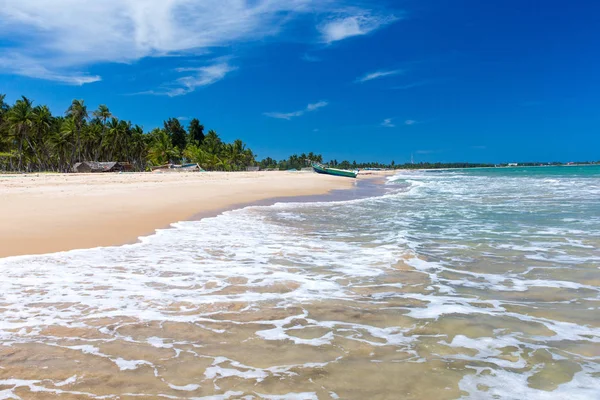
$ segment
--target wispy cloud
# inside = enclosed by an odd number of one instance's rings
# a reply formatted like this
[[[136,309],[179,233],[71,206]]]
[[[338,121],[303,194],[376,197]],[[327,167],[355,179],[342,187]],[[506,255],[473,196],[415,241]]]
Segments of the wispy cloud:
[[[410,119],[404,121],[404,124],[409,126],[414,125],[418,123],[418,121]]]
[[[355,82],[358,83],[362,83],[373,80],[404,73],[404,70],[398,69],[394,70],[382,70],[370,73],[356,79]]]
[[[19,75],[32,78],[38,78],[63,83],[69,85],[79,86],[90,83],[101,81],[101,77],[97,75],[91,75],[75,71],[65,72],[58,70],[52,71],[41,65],[29,58],[16,54],[10,54],[6,56],[0,56],[0,70],[7,70]]]
[[[397,86],[395,86],[391,89],[402,90],[406,90],[414,88],[432,84],[434,82],[430,80],[426,80],[422,81],[414,82],[403,85]]]
[[[392,121],[394,119],[390,118],[387,118],[383,120],[383,121],[380,125],[380,126],[388,128],[392,128],[396,126]]]
[[[188,94],[194,91],[199,87],[211,85],[225,78],[227,74],[237,69],[237,67],[229,65],[229,62],[219,62],[211,65],[199,67],[193,67],[177,68],[175,72],[183,73],[187,73],[187,75],[179,78],[172,82],[167,83],[157,90],[150,90],[136,94],[166,95],[164,96],[174,97]]]
[[[375,11],[347,7],[344,0],[204,0],[200,1],[178,0],[53,0],[50,7],[48,0],[0,0],[0,53],[4,59],[0,64],[0,73],[8,73],[78,85],[99,81],[101,77],[84,73],[91,65],[102,63],[132,63],[145,57],[184,56],[196,56],[214,52],[215,48],[230,46],[237,43],[258,42],[263,38],[281,36],[287,23],[309,13],[322,22],[317,22],[318,34],[328,43],[352,36],[366,34],[394,21],[397,17],[377,15]],[[201,73],[180,80],[182,92],[212,80],[208,71],[194,71]],[[18,63],[8,62],[17,59]]]
[[[291,120],[292,118],[299,117],[303,115],[308,112],[312,112],[324,107],[330,104],[326,101],[318,101],[320,102],[308,104],[307,107],[301,110],[286,113],[276,112],[265,112],[264,115],[268,117],[279,119]]]
[[[365,35],[389,24],[398,20],[398,17],[391,15],[376,15],[369,11],[361,10],[350,10],[340,15],[333,17],[319,26],[318,28],[322,36],[322,41],[329,44],[338,41],[346,39],[351,37]]]
[[[416,153],[419,154],[433,154],[438,152],[440,151],[430,150],[417,150]]]
[[[302,60],[309,62],[320,62],[321,60],[321,59],[315,56],[311,55],[307,53],[306,53],[302,56]]]
[[[202,67],[190,68],[178,68],[176,72],[189,72],[192,74],[180,78],[176,80],[175,85],[180,85],[172,90],[169,95],[173,96],[190,93],[198,87],[211,85],[225,78],[227,74],[237,69],[237,67],[232,66],[225,62]]]

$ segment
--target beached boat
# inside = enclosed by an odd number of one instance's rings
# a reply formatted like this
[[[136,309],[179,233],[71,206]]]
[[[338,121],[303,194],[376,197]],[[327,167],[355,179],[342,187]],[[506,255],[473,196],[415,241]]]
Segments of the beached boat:
[[[353,171],[333,168],[330,168],[317,163],[313,163],[312,166],[314,171],[321,174],[325,174],[337,176],[356,178],[359,172],[357,169]]]

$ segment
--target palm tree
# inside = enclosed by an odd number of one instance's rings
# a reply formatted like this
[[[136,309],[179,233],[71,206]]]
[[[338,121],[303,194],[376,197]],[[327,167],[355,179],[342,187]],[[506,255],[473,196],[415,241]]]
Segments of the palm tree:
[[[218,135],[214,130],[210,130],[204,139],[202,145],[205,150],[209,153],[217,155],[221,152],[222,142]]]
[[[240,140],[225,144],[213,129],[204,136],[204,128],[197,119],[192,120],[187,137],[179,121],[171,119],[166,129],[156,129],[149,134],[144,134],[143,128],[126,121],[114,117],[106,105],[101,105],[92,113],[93,119],[89,120],[87,108],[82,100],[73,100],[64,116],[53,116],[47,106],[33,106],[31,101],[25,97],[16,101],[13,108],[6,104],[4,95],[0,95],[0,168],[11,170],[52,170],[69,171],[71,165],[77,161],[90,160],[105,161],[118,160],[131,162],[137,170],[144,170],[147,164],[151,163],[155,165],[173,162],[181,156],[181,147],[185,157],[211,170],[237,170],[256,163],[254,153]],[[290,157],[289,165],[297,161],[296,157]],[[169,132],[177,133],[176,141]]]
[[[171,139],[164,129],[156,129],[150,133],[152,139],[149,148],[149,159],[153,165],[162,165],[170,162],[171,159],[177,156],[177,150],[173,147]]]
[[[208,159],[208,155],[199,145],[191,143],[187,146],[183,153],[183,156],[192,162],[200,165],[204,168],[206,167],[206,163]]]
[[[146,158],[147,154],[146,138],[142,127],[136,124],[131,130],[131,138],[130,145],[132,152],[132,161],[136,166],[138,170],[144,170],[145,166],[144,159]]]
[[[6,118],[9,127],[17,141],[18,145],[18,170],[21,171],[23,164],[23,142],[27,140],[34,124],[35,118],[32,105],[32,101],[24,96],[19,100],[18,100],[12,108],[8,111]]]
[[[107,147],[107,159],[112,160],[114,154],[119,151],[118,144],[121,140],[122,131],[122,126],[117,118],[112,117],[107,126],[107,131],[106,140],[103,141],[103,147]]]
[[[206,153],[206,157],[204,166],[203,167],[208,170],[221,170],[225,169],[226,164],[223,160],[219,158],[217,154],[211,153]]]
[[[4,121],[4,117],[8,111],[9,110],[9,106],[6,102],[5,104],[5,94],[0,94],[0,127],[2,126]]]
[[[106,132],[106,121],[113,116],[109,109],[106,105],[102,104],[98,106],[98,109],[93,112],[93,116],[97,118],[101,122],[102,126],[102,130],[100,144],[96,148],[95,161],[98,161],[100,154],[99,154],[102,148],[102,143],[104,139]]]
[[[76,145],[73,149],[71,163],[73,163],[75,159],[75,155],[77,151],[79,157],[79,161],[81,161],[81,131],[84,124],[87,118],[89,117],[88,112],[83,100],[74,99],[69,107],[66,112],[66,115],[71,118],[72,118],[75,125],[76,133]]]
[[[49,137],[49,141],[52,148],[57,159],[57,169],[68,173],[69,167],[67,161],[71,152],[74,147],[73,140],[76,134],[76,127],[73,119],[67,118],[58,121],[59,125],[59,129],[54,131]]]
[[[39,167],[43,169],[48,167],[50,160],[50,155],[46,143],[47,136],[51,129],[53,124],[53,117],[49,108],[45,105],[41,106],[35,106],[34,111],[35,116],[34,121],[35,129],[37,133],[36,142],[37,142],[38,152],[42,154],[38,157],[41,159],[43,154],[44,160]]]

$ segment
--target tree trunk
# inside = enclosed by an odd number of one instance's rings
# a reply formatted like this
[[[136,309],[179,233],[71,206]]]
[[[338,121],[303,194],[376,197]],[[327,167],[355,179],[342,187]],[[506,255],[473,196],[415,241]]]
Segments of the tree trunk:
[[[22,153],[23,141],[23,137],[21,133],[21,129],[22,131],[21,127],[18,132],[18,140],[19,144],[18,148],[19,152],[18,157],[18,171],[21,172],[22,168],[22,158],[23,154]]]

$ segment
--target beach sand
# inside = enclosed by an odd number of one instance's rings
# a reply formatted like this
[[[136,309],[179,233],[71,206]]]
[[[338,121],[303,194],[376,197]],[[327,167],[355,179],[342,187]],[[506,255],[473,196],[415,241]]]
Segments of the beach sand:
[[[72,174],[48,174],[6,175],[0,176],[0,257],[30,254],[39,254],[83,248],[118,245],[136,242],[138,237],[147,235],[174,222],[187,220],[198,214],[241,206],[265,199],[324,194],[336,189],[348,189],[356,185],[356,180],[306,173],[283,172],[189,173]],[[366,179],[374,175],[367,175],[360,178]]]

